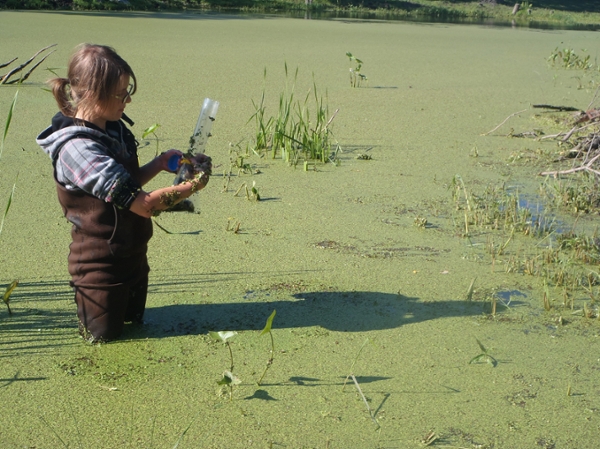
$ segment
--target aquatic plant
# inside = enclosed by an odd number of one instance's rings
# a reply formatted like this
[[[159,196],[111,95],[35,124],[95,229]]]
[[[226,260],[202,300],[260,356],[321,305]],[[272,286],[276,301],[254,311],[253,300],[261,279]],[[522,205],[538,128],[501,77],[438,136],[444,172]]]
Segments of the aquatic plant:
[[[468,302],[471,302],[472,300],[473,295],[474,291],[474,286],[476,279],[477,278],[473,278],[469,286],[467,291],[465,300]]]
[[[427,227],[428,223],[428,219],[420,215],[418,215],[414,218],[413,225],[418,228],[424,229]]]
[[[229,340],[235,336],[238,332],[230,331],[219,331],[217,332],[209,332],[209,334],[214,340],[222,342],[226,345],[229,351],[231,364],[229,370],[225,370],[222,375],[222,378],[218,381],[218,385],[225,385],[229,386],[230,392],[230,400],[232,400],[233,392],[233,386],[238,385],[242,382],[238,377],[233,374],[234,366],[233,351],[232,353],[231,345]]]
[[[262,375],[257,383],[260,386],[265,375],[270,367],[273,363],[274,359],[274,339],[273,335],[271,331],[272,325],[273,320],[276,314],[276,310],[274,310],[268,318],[264,327],[260,334],[260,336],[264,335],[268,333],[270,337],[271,341],[271,346],[270,357],[267,363],[264,371]]]
[[[377,420],[366,398],[363,393],[361,388],[354,374],[354,367],[362,351],[366,345],[369,341],[369,338],[367,338],[362,345],[359,350],[357,354],[350,367],[350,373],[346,378],[343,385],[342,390],[343,392],[348,379],[352,379],[353,382],[356,388],[366,407],[370,417],[372,421],[376,424],[378,429],[380,428],[379,422]]]
[[[234,218],[229,217],[227,222],[226,231],[231,231],[235,234],[238,234],[240,230],[241,222],[234,220]]]
[[[307,94],[303,101],[295,99],[294,89],[298,74],[297,68],[291,88],[288,84],[288,69],[285,63],[285,71],[286,81],[284,91],[280,94],[278,112],[276,116],[267,117],[266,112],[264,86],[260,102],[252,101],[255,111],[247,122],[254,121],[256,127],[253,152],[257,154],[265,154],[270,153],[273,159],[279,157],[295,167],[302,160],[317,160],[323,163],[332,161],[331,156],[334,145],[331,124],[338,111],[336,110],[330,117],[327,102],[327,98],[319,95],[316,84],[313,79],[313,87]],[[311,97],[314,97],[314,109],[309,105]],[[340,145],[336,142],[335,146],[336,152]]]
[[[0,143],[0,159],[3,152],[6,139],[9,130],[16,104],[18,96],[19,90],[17,90],[11,103],[8,113],[1,142]]]
[[[12,316],[12,311],[11,311],[9,303],[10,301],[10,297],[14,289],[18,286],[19,282],[18,280],[14,280],[6,289],[4,294],[3,295],[3,301],[7,307],[10,316],[11,314]]]
[[[569,251],[574,259],[589,265],[597,265],[600,261],[600,241],[596,235],[590,236],[583,234],[576,234],[572,232],[561,234],[557,237],[558,251]],[[587,280],[591,283],[592,278],[588,276]],[[596,278],[594,282],[598,282]]]
[[[481,361],[484,361],[496,368],[498,362],[495,358],[488,353],[488,349],[476,338],[475,339],[478,345],[482,352],[474,357],[469,361],[469,364],[477,363]]]
[[[368,81],[367,76],[361,72],[363,61],[357,58],[350,52],[346,52],[346,55],[349,59],[351,63],[354,62],[354,68],[351,67],[349,70],[350,76],[350,83],[351,87],[355,88],[359,87],[363,81]]]
[[[0,222],[0,235],[2,232],[3,228],[6,217],[7,216],[10,209],[15,192],[16,188],[16,182],[18,178],[18,174],[17,173],[17,178],[15,179],[15,183],[14,183],[10,194],[7,203],[6,207],[3,214],[2,219]]]
[[[157,134],[156,136],[156,131],[161,125],[157,123],[152,125],[144,130],[142,135],[142,139],[146,139],[148,135],[152,135],[155,139],[156,142],[156,146],[155,157],[158,156],[159,152],[159,140]]]
[[[246,196],[248,200],[259,201],[261,200],[260,194],[259,194],[257,186],[256,188],[256,183],[257,182],[253,181],[252,186],[249,190],[247,186],[246,187]]]
[[[574,49],[570,48],[559,49],[557,46],[546,60],[554,66],[558,66],[567,69],[579,69],[583,70],[594,69],[598,69],[598,66],[594,66],[594,64],[590,62],[591,55],[581,56],[576,53]],[[582,48],[582,52],[586,52],[586,50]]]
[[[353,381],[355,386],[367,409],[368,412],[371,419],[377,427],[379,430],[380,426],[380,425],[373,413],[373,412],[364,394],[363,393],[361,388],[354,374],[352,374],[349,376]]]
[[[17,90],[11,103],[5,125],[4,130],[0,144],[0,158],[1,158],[4,148],[5,141],[8,134],[19,91]],[[18,173],[17,175],[7,202],[0,224],[0,235],[2,232],[4,223],[10,209],[16,189],[16,181],[18,178]],[[3,296],[3,301],[7,307],[10,316],[12,312],[9,305],[10,297],[13,291],[17,286],[19,282],[18,280],[14,280],[6,289]]]
[[[556,207],[565,209],[576,214],[583,212],[588,213],[598,210],[600,203],[600,184],[597,177],[587,172],[577,174],[569,179],[556,178],[548,176],[540,186],[540,193],[545,196],[550,204]]]
[[[350,373],[346,378],[343,385],[342,390],[343,391],[348,380],[351,376],[354,371],[354,367],[362,351],[366,345],[368,342],[369,344],[369,338],[367,338],[362,345],[356,355],[350,367],[349,371]]]
[[[554,225],[553,221],[548,219],[542,212],[534,216],[530,209],[522,204],[518,192],[508,191],[504,186],[496,187],[489,185],[481,194],[475,194],[467,189],[460,175],[454,175],[449,187],[451,189],[456,211],[462,215],[460,218],[455,218],[456,225],[463,229],[463,236],[468,237],[472,228],[480,228],[484,229],[516,231],[525,235],[542,236],[552,232]]]

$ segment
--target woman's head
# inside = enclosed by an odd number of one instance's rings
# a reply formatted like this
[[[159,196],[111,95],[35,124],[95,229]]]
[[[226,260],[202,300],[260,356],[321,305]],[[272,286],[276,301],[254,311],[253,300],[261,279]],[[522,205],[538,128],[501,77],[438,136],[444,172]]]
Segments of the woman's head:
[[[60,109],[63,114],[71,117],[94,114],[108,109],[115,100],[115,97],[121,97],[123,103],[127,102],[127,96],[136,92],[136,77],[128,63],[121,58],[112,47],[90,44],[80,44],[69,59],[67,78],[56,78],[49,81]],[[130,89],[125,88],[127,95],[123,91],[123,84],[132,84]]]

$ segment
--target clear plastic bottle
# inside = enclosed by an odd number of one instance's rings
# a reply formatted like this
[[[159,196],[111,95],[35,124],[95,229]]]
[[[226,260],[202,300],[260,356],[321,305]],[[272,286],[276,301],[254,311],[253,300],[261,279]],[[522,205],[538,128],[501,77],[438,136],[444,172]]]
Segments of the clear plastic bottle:
[[[205,98],[195,129],[190,139],[190,145],[186,155],[184,157],[184,161],[181,165],[173,184],[176,185],[188,179],[194,178],[195,168],[193,162],[194,156],[205,152],[206,143],[211,134],[210,133],[219,106],[219,102],[209,98]]]

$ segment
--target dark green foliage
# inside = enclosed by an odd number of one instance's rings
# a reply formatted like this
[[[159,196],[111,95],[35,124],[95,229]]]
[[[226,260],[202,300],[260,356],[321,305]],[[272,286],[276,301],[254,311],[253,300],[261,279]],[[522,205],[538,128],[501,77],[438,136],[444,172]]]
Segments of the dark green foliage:
[[[71,10],[106,10],[121,11],[209,9],[241,9],[267,11],[288,10],[323,10],[370,11],[387,12],[400,17],[426,17],[438,20],[458,20],[468,18],[482,19],[497,16],[500,8],[510,8],[515,4],[515,0],[415,0],[411,1],[401,0],[314,0],[308,4],[303,0],[0,0],[0,9]],[[530,3],[535,10],[543,9],[551,11],[581,13],[600,12],[600,3],[596,0],[538,0]]]

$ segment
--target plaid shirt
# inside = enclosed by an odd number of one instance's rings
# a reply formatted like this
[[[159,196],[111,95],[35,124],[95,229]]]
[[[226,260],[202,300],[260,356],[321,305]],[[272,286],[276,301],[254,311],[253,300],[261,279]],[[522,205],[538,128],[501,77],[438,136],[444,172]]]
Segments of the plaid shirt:
[[[137,156],[129,151],[123,137],[124,133],[124,125],[119,122],[109,122],[106,133],[93,126],[68,126],[47,134],[48,129],[38,137],[38,143],[55,161],[55,167],[56,179],[68,189],[78,189],[107,202],[112,202],[118,207],[128,210],[141,188],[140,184],[134,181],[124,166],[115,160],[115,156],[125,160]]]

